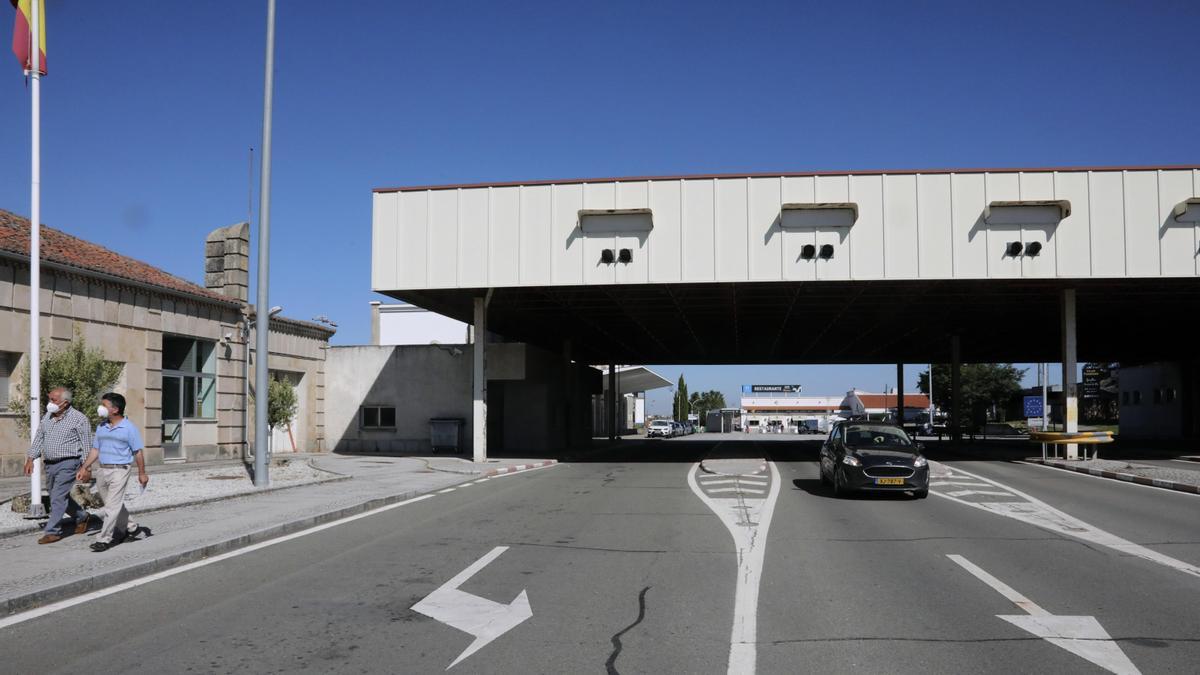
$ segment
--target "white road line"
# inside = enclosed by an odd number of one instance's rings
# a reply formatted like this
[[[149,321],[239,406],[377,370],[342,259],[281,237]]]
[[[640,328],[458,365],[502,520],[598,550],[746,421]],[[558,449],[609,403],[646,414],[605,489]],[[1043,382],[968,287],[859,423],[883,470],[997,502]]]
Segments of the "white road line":
[[[478,484],[486,482],[491,479],[487,478],[477,480],[473,481],[473,483]]]
[[[1051,614],[1043,609],[1011,587],[959,555],[955,554],[947,554],[948,558],[955,562],[1012,602],[1018,607],[1035,616],[1046,616]]]
[[[959,486],[982,487],[990,487],[990,485],[985,483],[960,481],[931,481],[929,486],[935,486],[954,485]]]
[[[439,494],[442,494],[452,492],[456,490],[458,488],[450,487],[452,488],[448,488],[438,491]]]
[[[1006,496],[1011,497],[1016,496],[1009,492],[1001,491],[969,490],[957,490],[944,493],[955,497],[959,497],[973,495],[983,495]]]
[[[931,494],[975,508],[1037,526],[1047,530],[1104,546],[1119,552],[1163,565],[1200,579],[1200,567],[1185,562],[1150,549],[1105,531],[1053,507],[1019,490],[992,480],[955,468],[956,471],[1009,491],[1025,501],[1005,502],[972,502],[937,491],[931,491]]]
[[[688,482],[692,490],[718,517],[727,528],[734,540],[738,563],[734,610],[727,672],[731,675],[753,675],[756,665],[757,611],[760,584],[770,524],[780,488],[780,476],[774,463],[768,464],[772,480],[769,494],[763,500],[717,499],[705,493],[696,480],[700,467],[698,462],[688,471]]]
[[[327,523],[304,530],[167,570],[144,577],[72,598],[60,601],[38,608],[0,619],[0,629],[21,623],[87,602],[210,565],[219,562],[322,531],[375,515],[433,497],[430,493]]]
[[[710,479],[705,479],[701,478],[700,480],[702,485],[707,486],[712,485],[733,484],[737,484],[737,479],[732,478]]]

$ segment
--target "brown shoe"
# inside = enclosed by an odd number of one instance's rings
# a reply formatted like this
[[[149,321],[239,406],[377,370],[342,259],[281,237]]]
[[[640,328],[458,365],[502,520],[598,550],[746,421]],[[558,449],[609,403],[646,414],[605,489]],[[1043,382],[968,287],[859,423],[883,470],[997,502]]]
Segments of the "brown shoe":
[[[86,533],[90,524],[93,518],[89,515],[83,520],[78,523],[77,524],[74,531],[76,535],[82,535]]]
[[[58,542],[63,538],[61,536],[53,534],[45,534],[36,542],[39,544],[48,544]]]

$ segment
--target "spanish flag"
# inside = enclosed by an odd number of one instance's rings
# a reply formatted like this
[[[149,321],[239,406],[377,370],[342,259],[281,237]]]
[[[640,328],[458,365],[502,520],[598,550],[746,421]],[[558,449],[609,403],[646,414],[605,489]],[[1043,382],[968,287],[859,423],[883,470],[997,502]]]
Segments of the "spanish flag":
[[[16,11],[14,26],[12,47],[15,55],[25,71],[30,71],[32,67],[32,4],[32,0],[10,0]],[[42,0],[38,3],[39,13],[39,70],[42,75],[46,75],[46,33],[45,10],[46,0]]]

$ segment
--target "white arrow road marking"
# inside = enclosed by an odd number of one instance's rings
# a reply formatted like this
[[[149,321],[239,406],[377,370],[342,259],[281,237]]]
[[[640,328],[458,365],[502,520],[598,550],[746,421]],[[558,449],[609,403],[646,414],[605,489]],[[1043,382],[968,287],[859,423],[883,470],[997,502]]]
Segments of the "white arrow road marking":
[[[954,472],[988,483],[993,486],[1007,490],[1025,501],[997,502],[973,502],[933,490],[931,494],[999,515],[1009,517],[1047,530],[1108,547],[1118,552],[1134,556],[1172,568],[1194,577],[1200,577],[1200,567],[1185,562],[1139,545],[1088,524],[1025,493],[992,480],[955,468]],[[939,465],[939,470],[948,470],[944,465]]]
[[[701,466],[697,463],[689,470],[688,481],[692,490],[720,519],[730,532],[734,540],[738,563],[733,624],[727,672],[731,675],[753,675],[756,667],[756,624],[759,590],[768,533],[781,482],[775,463],[769,463],[771,478],[769,493],[764,499],[743,499],[740,492],[728,497],[717,498],[703,492],[696,479]]]
[[[457,588],[506,551],[509,547],[499,546],[488,553],[413,606],[413,610],[472,635],[476,639],[446,668],[448,670],[492,641],[531,617],[532,613],[525,589],[509,604],[502,604],[461,591]]]
[[[959,555],[947,554],[949,558],[1014,603],[1017,607],[1026,611],[1028,615],[995,615],[1000,618],[1030,633],[1083,658],[1111,672],[1121,675],[1137,675],[1139,671],[1117,644],[1093,616],[1057,616],[1051,614],[1006,584]]]

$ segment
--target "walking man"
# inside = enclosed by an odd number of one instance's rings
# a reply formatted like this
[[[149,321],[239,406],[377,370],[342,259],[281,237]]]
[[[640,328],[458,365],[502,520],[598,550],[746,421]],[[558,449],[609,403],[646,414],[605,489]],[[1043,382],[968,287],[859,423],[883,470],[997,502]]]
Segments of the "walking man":
[[[122,395],[115,393],[105,393],[97,413],[107,420],[98,426],[91,450],[79,471],[81,480],[93,464],[98,462],[97,487],[103,501],[103,525],[97,538],[90,548],[96,552],[103,552],[125,539],[129,532],[128,512],[124,504],[124,496],[131,473],[131,466],[136,463],[139,483],[143,488],[147,485],[149,477],[145,469],[142,437],[137,427],[125,417],[126,400]]]
[[[51,504],[49,518],[38,544],[49,544],[61,540],[64,533],[62,522],[64,515],[70,516],[76,535],[85,533],[89,522],[88,512],[73,501],[69,495],[77,476],[83,456],[91,448],[92,438],[88,417],[71,406],[72,391],[63,387],[56,387],[50,391],[46,414],[41,421],[24,465],[25,474],[31,476],[35,459],[42,457],[48,484]],[[40,494],[31,497],[41,500]]]

